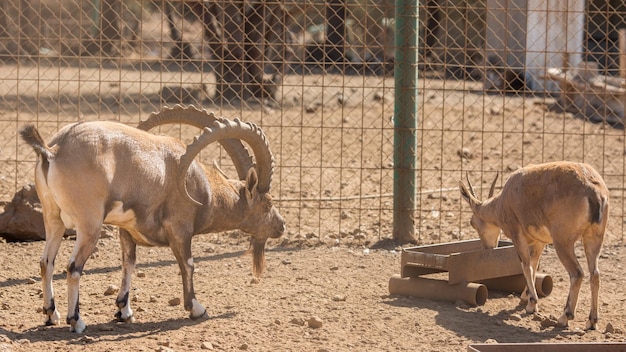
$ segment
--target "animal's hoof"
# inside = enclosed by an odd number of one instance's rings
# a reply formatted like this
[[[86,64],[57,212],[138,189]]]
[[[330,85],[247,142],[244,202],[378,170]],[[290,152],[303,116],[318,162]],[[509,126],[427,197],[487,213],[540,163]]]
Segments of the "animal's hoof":
[[[586,330],[597,330],[597,321],[595,322],[591,321],[593,320],[588,320],[586,324]]]
[[[192,305],[189,317],[193,320],[195,320],[208,316],[207,312],[205,307],[201,304],[194,298],[192,301]]]
[[[526,307],[526,313],[529,314],[533,314],[538,313],[538,311],[536,307],[536,304],[529,303]]]
[[[60,314],[56,310],[50,315],[46,315],[46,320],[45,318],[44,324],[47,326],[58,325],[60,320]]]
[[[562,327],[568,327],[568,321],[569,321],[568,317],[564,314],[563,315],[559,317],[558,321],[558,325]]]
[[[117,322],[132,323],[135,321],[133,314],[133,311],[127,306],[117,311],[114,316],[115,316]]]
[[[116,312],[115,317],[117,322],[130,323],[136,322],[135,321],[135,319],[133,315],[132,314],[128,315],[130,316],[124,317],[121,311],[117,311],[119,312]]]
[[[81,333],[83,333],[86,328],[86,324],[80,318],[76,321],[77,320],[71,320],[70,323],[70,332]]]
[[[190,312],[189,318],[193,320],[198,320],[206,318],[208,318],[208,314],[206,310],[203,310],[205,311],[198,315],[195,315],[191,313]]]

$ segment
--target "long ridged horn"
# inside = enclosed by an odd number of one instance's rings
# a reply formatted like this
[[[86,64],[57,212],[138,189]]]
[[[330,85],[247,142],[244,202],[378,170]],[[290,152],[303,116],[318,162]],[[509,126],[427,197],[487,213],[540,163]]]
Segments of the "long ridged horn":
[[[468,184],[469,190],[471,194],[474,198],[478,199],[478,197],[477,197],[474,189],[469,178],[469,172],[466,172],[466,180]]]
[[[161,111],[157,112],[151,113],[147,120],[140,122],[137,128],[143,130],[148,131],[156,127],[167,124],[184,124],[193,126],[202,129],[212,126],[217,119],[213,112],[209,112],[205,109],[201,110],[191,105],[186,107],[178,104],[173,107],[164,107]],[[239,139],[225,139],[219,141],[221,145],[232,159],[240,180],[245,180],[249,169],[254,166],[252,157],[247,149]]]
[[[202,205],[190,196],[187,190],[185,179],[188,169],[197,154],[205,147],[214,142],[226,139],[235,139],[244,141],[249,145],[253,152],[257,162],[255,166],[258,174],[258,183],[257,188],[259,192],[266,193],[270,191],[271,182],[274,164],[274,160],[264,133],[256,124],[243,122],[238,119],[232,121],[224,118],[219,118],[214,122],[213,127],[205,127],[203,133],[199,136],[194,138],[193,142],[187,146],[187,150],[180,160],[178,172],[178,188],[182,195],[186,195],[190,201],[198,205]]]
[[[489,193],[489,198],[493,197],[493,196],[495,189],[496,182],[498,178],[499,174],[500,173],[496,172],[496,175],[491,185]]]

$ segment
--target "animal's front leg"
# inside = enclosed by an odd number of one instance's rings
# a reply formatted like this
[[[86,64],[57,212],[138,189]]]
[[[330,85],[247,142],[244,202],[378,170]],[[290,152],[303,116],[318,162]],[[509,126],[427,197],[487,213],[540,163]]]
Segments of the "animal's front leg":
[[[540,242],[534,242],[529,245],[530,264],[532,269],[532,281],[534,286],[536,282],[536,275],[538,270],[539,262],[542,253],[545,246],[545,244]],[[521,296],[521,301],[528,302],[529,295],[529,291],[528,286],[524,291]]]
[[[60,220],[56,221],[46,219],[45,223],[46,231],[46,241],[43,253],[40,262],[43,298],[43,312],[45,316],[44,324],[49,325],[57,325],[60,319],[60,315],[56,307],[52,283],[52,279],[54,274],[54,265],[55,261],[65,228],[63,224]]]
[[[193,276],[194,266],[193,259],[191,255],[191,239],[185,239],[180,239],[170,240],[170,245],[179,265],[181,271],[183,283],[184,304],[185,310],[190,311],[190,319],[197,319],[206,315],[206,308],[196,300],[193,284]]]
[[[77,227],[77,237],[67,270],[68,296],[68,313],[66,321],[70,326],[70,332],[82,333],[85,330],[86,326],[79,313],[79,287],[80,279],[86,261],[93,252],[98,240],[100,229],[100,225],[92,227],[88,232]]]
[[[522,301],[527,300],[526,311],[529,314],[535,313],[537,309],[538,296],[536,290],[534,282],[535,278],[535,269],[532,263],[531,256],[531,252],[534,246],[529,246],[524,237],[520,236],[515,236],[516,240],[513,241],[521,263],[523,273],[526,283],[526,287],[525,294],[521,296]]]
[[[116,300],[116,304],[118,309],[115,315],[116,319],[121,322],[134,322],[133,312],[130,305],[129,293],[130,291],[132,274],[134,270],[136,262],[136,244],[132,238],[128,231],[120,228],[120,241],[122,252],[122,280],[121,287]]]

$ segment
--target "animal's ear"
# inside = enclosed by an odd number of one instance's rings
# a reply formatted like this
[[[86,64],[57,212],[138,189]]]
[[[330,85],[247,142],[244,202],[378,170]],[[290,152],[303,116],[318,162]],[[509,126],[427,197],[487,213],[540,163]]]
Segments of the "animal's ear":
[[[248,172],[246,179],[246,195],[249,203],[253,200],[253,196],[256,192],[257,190],[258,180],[258,176],[255,167],[251,167]]]

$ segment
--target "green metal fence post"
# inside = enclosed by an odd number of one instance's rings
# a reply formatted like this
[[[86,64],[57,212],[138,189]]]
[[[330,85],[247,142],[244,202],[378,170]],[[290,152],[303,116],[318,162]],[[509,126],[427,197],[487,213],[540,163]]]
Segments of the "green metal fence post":
[[[394,240],[403,243],[415,241],[414,215],[416,202],[416,157],[417,147],[416,140],[417,118],[417,86],[418,18],[419,0],[395,0],[395,53],[394,76],[395,85],[394,122],[394,202],[393,235]]]

